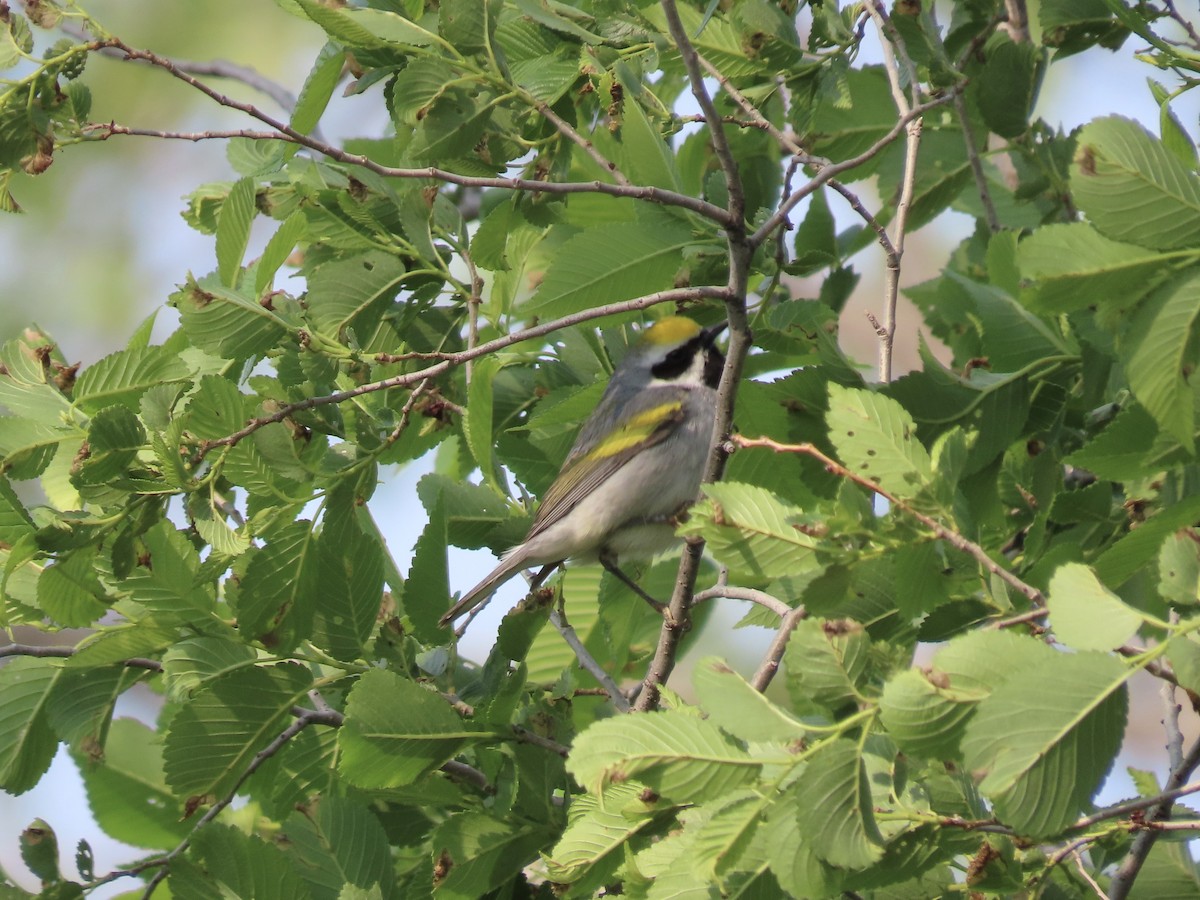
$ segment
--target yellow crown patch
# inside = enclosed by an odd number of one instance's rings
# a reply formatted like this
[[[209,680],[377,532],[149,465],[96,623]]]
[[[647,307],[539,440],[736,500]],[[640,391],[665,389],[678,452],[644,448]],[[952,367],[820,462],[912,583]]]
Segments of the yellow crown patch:
[[[650,345],[661,346],[685,342],[697,336],[700,332],[700,326],[690,318],[679,316],[671,316],[660,320],[643,332],[642,340]]]

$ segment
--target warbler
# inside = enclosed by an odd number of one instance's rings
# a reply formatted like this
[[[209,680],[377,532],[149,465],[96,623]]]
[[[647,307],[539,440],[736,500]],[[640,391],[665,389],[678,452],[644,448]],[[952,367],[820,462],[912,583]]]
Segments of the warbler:
[[[640,592],[617,567],[620,561],[648,558],[672,546],[677,516],[696,500],[705,463],[714,438],[718,386],[725,359],[714,343],[726,324],[703,328],[687,317],[675,316],[661,319],[646,330],[616,368],[596,408],[584,424],[557,477],[545,495],[526,539],[506,553],[493,571],[452,606],[439,621],[444,626],[487,599],[503,583],[526,567],[542,566],[533,588],[563,561],[600,562]]]

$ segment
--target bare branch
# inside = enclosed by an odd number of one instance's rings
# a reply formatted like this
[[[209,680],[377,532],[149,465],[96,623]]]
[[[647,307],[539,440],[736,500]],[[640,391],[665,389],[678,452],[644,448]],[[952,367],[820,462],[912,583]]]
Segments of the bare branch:
[[[601,684],[617,712],[628,713],[630,709],[629,702],[615,682],[586,648],[573,628],[569,623],[561,606],[552,610],[550,614],[550,621],[571,648],[580,664],[588,672]]]
[[[728,196],[728,207],[729,225],[738,228],[744,227],[745,207],[745,196],[740,173],[731,147],[725,134],[722,118],[716,109],[704,83],[701,61],[681,22],[675,0],[661,0],[669,32],[680,54],[688,75],[691,90],[709,127],[711,144],[726,180]]]
[[[702,286],[671,289],[586,310],[515,332],[459,352],[408,354],[385,357],[388,362],[410,357],[438,359],[436,363],[422,369],[326,395],[317,396],[282,406],[271,414],[250,420],[243,428],[224,437],[202,443],[194,458],[199,460],[218,447],[234,445],[254,432],[270,424],[282,421],[299,412],[325,405],[341,403],[359,396],[377,391],[403,388],[440,376],[454,367],[517,343],[544,336],[564,328],[623,312],[644,309],[661,303],[697,300],[708,298],[725,299],[728,295],[728,288]]]
[[[1161,829],[1150,827],[1136,835],[1129,850],[1119,865],[1110,882],[1109,893],[1111,900],[1126,900],[1145,861],[1161,833]],[[1176,797],[1182,795],[1182,786],[1200,763],[1200,739],[1197,739],[1175,767],[1170,772],[1163,792],[1147,818],[1147,825],[1160,823],[1169,818]]]
[[[991,232],[996,233],[1002,229],[976,144],[974,130],[969,117],[964,96],[960,93],[955,98],[954,105],[962,130],[966,147],[966,154],[983,208],[986,221]]]
[[[725,227],[731,226],[732,221],[727,210],[698,198],[653,186],[627,185],[597,181],[587,182],[550,182],[531,179],[467,176],[435,167],[405,168],[385,166],[365,156],[354,154],[296,130],[284,122],[263,112],[255,106],[226,96],[182,69],[170,59],[146,50],[135,48],[116,37],[91,43],[93,49],[111,48],[120,51],[127,60],[140,61],[161,68],[222,106],[240,111],[275,130],[281,138],[303,146],[331,159],[363,168],[385,177],[412,179],[429,179],[457,185],[555,194],[598,193],[631,198],[689,209]]]
[[[767,652],[751,680],[752,687],[761,692],[766,690],[777,672],[791,635],[800,621],[807,617],[808,613],[805,608],[801,606],[789,610],[782,620],[779,628]]]
[[[884,333],[879,340],[878,377],[882,383],[891,381],[894,339],[896,328],[896,310],[908,215],[914,191],[917,159],[923,122],[922,118],[916,116],[906,124],[906,144],[904,167],[893,230],[892,251],[887,254],[887,275],[884,294],[883,327]],[[903,120],[919,103],[919,85],[915,68],[906,50],[903,40],[877,0],[864,0],[880,34],[884,52],[884,62],[897,110]],[[904,66],[909,82],[912,102],[903,91],[899,68],[900,63]]]
[[[1005,0],[1007,17],[1002,26],[1014,43],[1029,43],[1031,39],[1028,22],[1028,16],[1025,0]]]
[[[793,612],[793,608],[783,601],[771,595],[759,590],[748,588],[724,585],[718,585],[696,593],[693,599],[693,606],[711,599],[721,598],[748,601],[764,607],[782,618]]]
[[[799,453],[810,456],[823,463],[829,472],[851,481],[884,498],[896,508],[901,510],[927,527],[939,538],[976,559],[986,570],[998,577],[1038,606],[1045,606],[1045,598],[1041,591],[1025,582],[1012,572],[1004,568],[991,558],[983,547],[921,512],[872,481],[848,469],[810,443],[784,444],[768,438],[747,438],[740,435],[732,435],[731,440],[736,446],[746,448],[764,448],[779,452]]]
[[[605,171],[610,173],[618,184],[629,186],[633,183],[628,179],[615,163],[603,155],[591,140],[587,139],[543,101],[538,100],[534,104],[539,113],[554,125],[559,132],[583,149],[585,153]]]
[[[912,108],[907,114],[900,117],[890,131],[875,142],[871,147],[854,157],[837,163],[813,157],[806,157],[805,164],[818,168],[818,172],[811,180],[785,199],[774,213],[748,239],[751,246],[756,246],[766,239],[795,206],[819,187],[843,172],[853,169],[872,159],[894,142],[899,135],[906,130],[913,121],[919,119],[931,110],[951,102],[955,94],[962,90],[961,85],[945,90],[942,95]]]
[[[730,338],[718,391],[714,437],[702,479],[703,483],[720,480],[728,455],[725,437],[731,430],[738,386],[751,343],[746,307],[750,264],[754,248],[746,233],[744,220],[745,200],[741,178],[721,121],[704,84],[701,61],[680,20],[674,0],[660,0],[671,35],[682,57],[692,90],[709,125],[712,147],[726,177],[729,202],[725,227],[729,264],[729,279],[724,298]],[[695,582],[703,552],[704,540],[692,538],[685,543],[672,595],[665,614],[656,649],[636,699],[635,708],[642,712],[657,708],[660,686],[665,683],[674,667],[683,635],[690,627]]]

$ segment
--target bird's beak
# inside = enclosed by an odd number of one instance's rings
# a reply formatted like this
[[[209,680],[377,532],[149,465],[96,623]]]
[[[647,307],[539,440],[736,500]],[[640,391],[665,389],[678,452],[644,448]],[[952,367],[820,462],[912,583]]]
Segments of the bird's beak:
[[[716,340],[727,327],[728,323],[725,319],[716,324],[700,330],[701,334],[703,345],[710,347],[714,345]]]

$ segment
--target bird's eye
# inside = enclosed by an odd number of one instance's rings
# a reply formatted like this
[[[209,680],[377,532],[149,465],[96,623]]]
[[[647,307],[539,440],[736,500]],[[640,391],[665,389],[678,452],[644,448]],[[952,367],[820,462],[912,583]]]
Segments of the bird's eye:
[[[663,360],[652,367],[651,372],[656,378],[664,380],[675,380],[685,373],[690,367],[696,351],[696,347],[689,343],[670,351]]]

